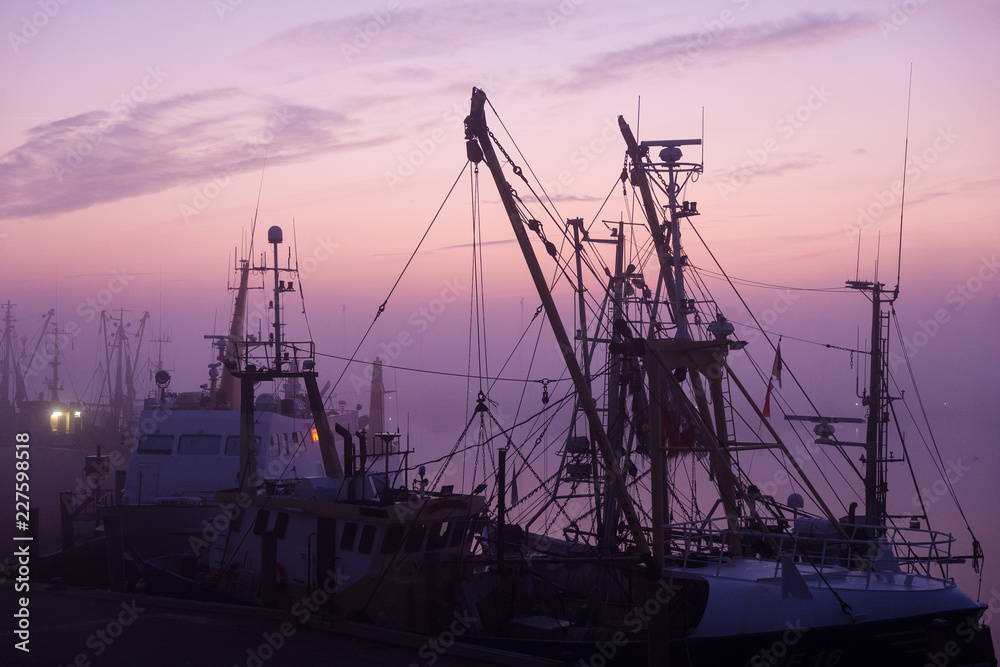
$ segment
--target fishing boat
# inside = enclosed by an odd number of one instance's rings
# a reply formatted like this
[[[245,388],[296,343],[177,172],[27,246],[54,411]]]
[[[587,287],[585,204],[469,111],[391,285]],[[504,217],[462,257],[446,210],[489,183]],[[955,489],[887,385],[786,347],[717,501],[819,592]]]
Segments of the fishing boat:
[[[27,338],[18,337],[12,302],[0,305],[4,309],[2,331],[0,335],[0,421],[4,434],[20,431],[30,432],[42,446],[93,451],[107,436],[94,423],[91,407],[78,400],[66,400],[63,381],[60,377],[60,367],[64,365],[63,353],[70,336],[65,330],[61,331],[56,320],[56,311],[51,309],[44,313],[40,333],[32,346]],[[41,380],[41,390],[34,399],[29,393],[30,378],[40,374],[45,368],[49,374]]]
[[[191,568],[206,560],[211,543],[227,528],[219,523],[220,505],[215,493],[234,486],[243,476],[257,484],[277,484],[308,476],[325,475],[326,466],[340,465],[328,454],[332,445],[331,423],[350,434],[358,430],[359,412],[344,405],[327,411],[313,370],[316,352],[312,343],[289,343],[287,350],[292,355],[279,361],[285,371],[267,379],[274,390],[256,394],[238,379],[244,352],[274,343],[245,334],[250,274],[276,272],[295,274],[295,268],[253,267],[248,260],[239,260],[236,267],[238,278],[232,323],[226,336],[209,335],[217,352],[217,361],[208,366],[208,382],[195,391],[171,392],[171,375],[163,369],[156,372],[157,395],[145,399],[138,417],[124,481],[117,495],[106,497],[101,512],[106,525],[113,525],[114,551],[122,551],[135,563],[192,556]],[[240,439],[245,419],[253,419],[253,431],[246,443]],[[280,301],[275,301],[276,333],[282,333]],[[295,280],[281,281],[280,293],[295,291]]]
[[[877,281],[852,281],[846,288],[866,294],[873,304],[864,409],[858,415],[787,414],[801,441],[787,444],[769,420],[772,386],[761,409],[752,395],[769,377],[745,383],[733,369],[749,347],[713,299],[705,295],[693,263],[681,244],[681,229],[702,212],[682,193],[704,170],[682,153],[702,140],[639,141],[620,117],[626,160],[619,185],[632,191],[645,216],[596,226],[554,215],[541,192],[519,198],[504,172],[528,179],[486,124],[486,93],[474,88],[466,130],[467,165],[485,165],[496,186],[566,370],[566,378],[541,378],[542,405],[535,419],[504,427],[486,390],[479,391],[468,423],[441,469],[468,446],[465,436],[476,422],[497,428],[481,445],[489,448],[493,473],[469,492],[457,491],[426,465],[411,465],[400,434],[372,429],[356,446],[349,429],[336,428],[344,449],[340,458],[314,388],[308,391],[324,465],[322,475],[263,481],[248,472],[258,470],[254,383],[296,377],[315,387],[315,355],[312,346],[283,340],[278,303],[287,286],[277,276],[280,230],[272,228],[268,240],[274,247],[274,332],[267,340],[247,341],[235,357],[221,362],[240,383],[238,483],[214,494],[211,501],[223,532],[210,544],[206,567],[184,579],[188,585],[251,603],[353,618],[430,635],[418,655],[428,665],[454,640],[580,665],[997,665],[989,629],[979,621],[986,607],[959,590],[949,569],[968,559],[978,568],[983,556],[975,540],[969,555],[957,551],[953,535],[928,528],[926,513],[891,514],[887,485],[888,419],[893,401],[888,381],[886,307],[899,293]],[[863,494],[825,499],[805,474],[803,456],[823,450],[864,452]],[[741,464],[754,452],[774,454],[797,492],[781,499]],[[542,442],[552,415],[562,406],[569,412],[554,452],[559,468],[551,477],[538,475],[533,447]],[[554,275],[573,287],[577,334],[572,338],[535,250],[538,243],[553,260]],[[865,440],[852,443],[835,435],[838,424],[863,424]],[[564,258],[545,230],[557,227],[572,253]],[[526,471],[534,473],[538,485],[525,490]]]
[[[814,429],[801,443],[787,444],[769,421],[773,382],[781,379],[780,345],[764,408],[757,407],[753,389],[768,376],[745,383],[733,372],[734,358],[749,351],[706,288],[681,243],[681,234],[702,211],[685,194],[704,169],[683,152],[700,147],[701,139],[637,141],[625,119],[618,117],[626,155],[620,181],[644,214],[638,219],[593,225],[578,218],[561,221],[549,199],[486,125],[487,95],[474,88],[466,129],[467,159],[486,167],[493,179],[572,383],[570,429],[560,449],[561,467],[519,524],[506,504],[511,482],[501,458],[496,471],[497,503],[480,538],[480,575],[463,581],[466,604],[478,611],[480,626],[464,639],[552,657],[571,655],[572,664],[729,665],[996,665],[991,635],[979,619],[986,607],[959,590],[948,569],[969,559],[978,571],[983,553],[973,535],[971,554],[956,553],[956,537],[927,527],[927,513],[891,514],[888,501],[889,425],[893,402],[888,369],[889,306],[900,294],[877,280],[848,282],[845,288],[865,294],[872,304],[869,374],[861,396],[864,415],[787,414],[792,425]],[[862,452],[860,503],[841,497],[825,500],[805,474],[803,456],[822,450]],[[800,491],[779,500],[739,464],[752,452],[772,452]],[[576,295],[576,340],[567,330],[551,286],[568,279]],[[834,428],[841,423],[865,425],[861,443],[838,439]],[[546,278],[534,244],[550,255],[555,279]],[[514,446],[508,454],[523,468],[530,465],[528,451]],[[586,500],[586,510],[571,517],[565,509],[570,498]],[[703,512],[706,476],[718,499]],[[506,175],[510,171],[531,193],[520,197]],[[558,232],[571,254],[562,256],[553,241]],[[559,520],[536,528],[545,511]]]
[[[188,596],[222,598],[295,611],[307,600],[328,613],[409,629],[431,630],[440,616],[453,613],[454,605],[442,591],[453,591],[459,580],[455,565],[469,553],[486,502],[480,495],[456,493],[452,486],[430,491],[423,467],[416,469],[411,488],[408,463],[412,450],[401,445],[401,433],[383,432],[381,364],[377,359],[372,374],[371,430],[354,431],[337,422],[332,425],[343,444],[342,460],[331,443],[333,437],[317,388],[314,345],[286,341],[281,328],[280,301],[289,286],[278,278],[277,259],[282,236],[280,228],[269,229],[269,241],[274,249],[274,331],[265,342],[242,341],[238,354],[224,363],[241,388],[237,486],[214,493],[215,520],[224,526],[209,546],[206,572],[191,572],[187,582],[179,584]],[[282,378],[301,379],[307,385],[323,468],[319,473],[282,479],[261,479],[245,472],[258,469],[260,449],[253,446],[264,423],[257,412],[261,397],[253,397],[255,384]]]

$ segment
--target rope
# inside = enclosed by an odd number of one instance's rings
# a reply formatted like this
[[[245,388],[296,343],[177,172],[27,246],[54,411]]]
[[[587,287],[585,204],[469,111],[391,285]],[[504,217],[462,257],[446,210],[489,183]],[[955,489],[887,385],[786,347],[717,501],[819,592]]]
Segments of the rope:
[[[417,245],[414,249],[399,275],[383,301],[380,305],[371,323],[358,343],[347,364],[330,391],[327,400],[333,397],[334,392],[346,373],[350,363],[354,361],[362,345],[369,335],[377,320],[384,311],[389,300],[414,258],[417,252],[426,238],[458,183],[468,166],[468,162],[466,162],[433,217]]]

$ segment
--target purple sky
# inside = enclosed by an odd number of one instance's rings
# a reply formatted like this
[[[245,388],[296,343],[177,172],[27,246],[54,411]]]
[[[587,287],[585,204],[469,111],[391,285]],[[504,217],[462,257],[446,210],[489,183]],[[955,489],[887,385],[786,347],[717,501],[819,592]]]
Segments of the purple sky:
[[[894,284],[909,68],[913,67],[901,297],[896,312],[945,460],[961,463],[960,497],[972,511],[989,556],[1000,554],[994,519],[1000,365],[992,340],[1000,320],[998,190],[1000,10],[994,2],[728,2],[690,3],[626,2],[314,2],[50,3],[13,0],[0,7],[5,44],[0,59],[0,300],[17,302],[18,332],[33,337],[46,310],[57,307],[59,323],[79,330],[68,353],[67,394],[83,394],[98,356],[97,308],[151,312],[148,332],[171,334],[163,353],[179,387],[204,383],[211,355],[202,337],[226,327],[231,296],[225,289],[233,258],[254,214],[265,154],[257,250],[269,225],[280,224],[291,242],[293,219],[311,329],[321,352],[351,353],[465,161],[462,127],[472,85],[484,88],[526,159],[565,217],[593,218],[621,170],[623,147],[614,119],[622,113],[643,138],[697,138],[705,122],[705,174],[690,192],[702,212],[698,227],[730,275],[772,285],[837,287],[857,275],[870,280],[880,254],[880,280]],[[468,355],[471,196],[464,178],[359,356],[389,355],[397,365],[465,372]],[[785,336],[786,361],[805,383],[853,382],[849,359],[793,338],[853,348],[868,311],[858,295],[800,293],[768,328]],[[483,240],[491,241],[485,267],[493,367],[499,367],[537,303],[491,183],[483,179]],[[398,421],[409,419],[418,446],[447,451],[465,423],[465,384],[387,371]],[[760,318],[784,298],[779,288],[745,287],[745,298]],[[337,390],[339,399],[367,404],[366,391],[350,370]],[[451,285],[458,298],[432,320],[420,314]],[[721,282],[711,285],[734,321],[743,322]],[[691,236],[685,238],[694,263],[714,268]],[[942,501],[931,508],[945,526],[955,518]],[[511,415],[519,397],[512,389],[499,400]],[[600,214],[614,220],[624,211],[620,199]],[[752,353],[767,366],[772,353],[762,342]],[[334,380],[343,367],[330,362],[323,375]],[[296,332],[307,335],[295,302]],[[413,342],[395,348],[402,332]],[[551,358],[545,372],[560,373]]]

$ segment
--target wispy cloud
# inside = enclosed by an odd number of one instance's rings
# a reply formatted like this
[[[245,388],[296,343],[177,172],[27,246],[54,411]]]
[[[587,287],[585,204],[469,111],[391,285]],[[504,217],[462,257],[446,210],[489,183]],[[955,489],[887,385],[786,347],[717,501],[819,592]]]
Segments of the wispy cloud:
[[[827,158],[815,152],[797,152],[778,158],[772,163],[765,166],[756,167],[749,172],[740,167],[719,171],[711,180],[733,181],[738,178],[740,183],[750,181],[759,177],[770,177],[779,176],[791,171],[795,171],[812,168],[829,162]]]
[[[516,239],[504,239],[502,240],[482,241],[474,245],[482,246],[495,245],[507,245],[515,243]],[[474,244],[470,243],[462,243],[464,244],[459,244],[444,246],[438,249],[441,250],[464,249],[472,248]]]
[[[416,8],[408,3],[396,3],[394,10],[388,6],[335,19],[312,22],[292,27],[269,38],[261,46],[265,49],[275,49],[321,60],[327,72],[330,68],[358,66],[396,61],[411,63],[416,55],[423,58],[480,46],[484,40],[495,41],[513,39],[526,38],[534,32],[548,29],[545,9],[528,2],[477,2],[448,3]],[[380,71],[380,77],[431,78],[437,74],[434,68],[409,64],[393,69]]]
[[[698,54],[698,58],[721,58],[809,49],[831,42],[850,38],[872,29],[877,17],[862,13],[842,14],[825,14],[803,13],[777,21],[743,25],[736,23],[713,35],[710,43],[703,47],[705,30],[659,38],[619,50],[606,52],[576,67],[568,79],[551,83],[562,90],[581,90],[599,87],[618,80],[632,77],[644,71],[684,71],[693,52]]]
[[[271,164],[295,163],[326,152],[379,144],[392,138],[361,136],[344,114],[233,89],[215,89],[137,105],[131,110],[92,111],[30,128],[25,143],[0,157],[0,217],[30,217],[63,213],[121,199],[158,192],[181,184],[202,181],[220,172],[234,173],[267,155]]]
[[[918,189],[915,195],[907,191],[907,204],[914,205],[942,197],[960,194],[970,194],[982,192],[996,192],[1000,184],[1000,178],[989,178],[985,179],[967,179],[951,180],[923,190]]]

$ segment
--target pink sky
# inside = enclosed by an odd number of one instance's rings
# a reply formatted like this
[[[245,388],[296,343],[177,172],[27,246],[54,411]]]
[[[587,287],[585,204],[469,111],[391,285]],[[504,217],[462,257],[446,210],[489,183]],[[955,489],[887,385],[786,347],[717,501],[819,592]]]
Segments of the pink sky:
[[[746,0],[701,3],[503,2],[240,3],[16,2],[0,7],[5,42],[0,54],[0,300],[16,302],[20,334],[33,334],[50,307],[81,329],[68,358],[75,388],[86,386],[97,354],[97,326],[87,304],[108,289],[117,272],[129,277],[106,307],[151,312],[150,331],[169,331],[174,341],[164,350],[179,386],[202,384],[210,355],[201,336],[226,327],[231,256],[254,214],[265,151],[257,248],[268,225],[280,224],[290,242],[295,219],[300,265],[314,267],[303,276],[313,333],[320,350],[342,355],[354,348],[465,161],[462,128],[472,86],[482,86],[563,217],[593,217],[621,171],[623,147],[614,119],[623,113],[641,138],[697,138],[705,118],[705,174],[690,190],[702,213],[697,225],[731,276],[772,284],[836,288],[855,276],[861,230],[860,278],[870,280],[880,239],[882,281],[895,283],[899,214],[909,68],[913,67],[900,318],[904,338],[921,343],[920,328],[943,310],[946,320],[911,356],[927,404],[950,458],[978,462],[962,481],[963,501],[985,505],[999,462],[1000,367],[993,340],[1000,318],[998,197],[1000,78],[1000,10],[994,2],[814,2],[807,5]],[[370,360],[406,330],[416,340],[394,360],[400,365],[464,371],[467,356],[470,199],[465,177],[360,355]],[[527,321],[537,303],[519,255],[501,242],[486,267],[497,360],[506,357],[523,309]],[[868,308],[857,296],[809,295],[774,323],[776,333],[851,347]],[[421,382],[389,373],[402,419],[410,410],[413,427],[453,441],[464,409],[464,386],[444,389],[431,406],[420,404]],[[850,383],[854,373],[843,358],[819,360],[815,348],[787,343],[782,347],[805,379],[824,372]],[[509,241],[512,235],[489,180],[482,180],[484,240]],[[414,331],[412,315],[439,296],[451,279],[466,288],[456,304],[423,331]],[[781,296],[775,289],[745,288],[745,297],[759,315]],[[698,265],[715,269],[688,234],[687,248]],[[337,393],[351,403],[365,399],[345,381]],[[620,197],[600,214],[616,220],[623,210]],[[995,557],[1000,547],[994,534],[986,545]],[[419,426],[420,414],[443,423]]]

